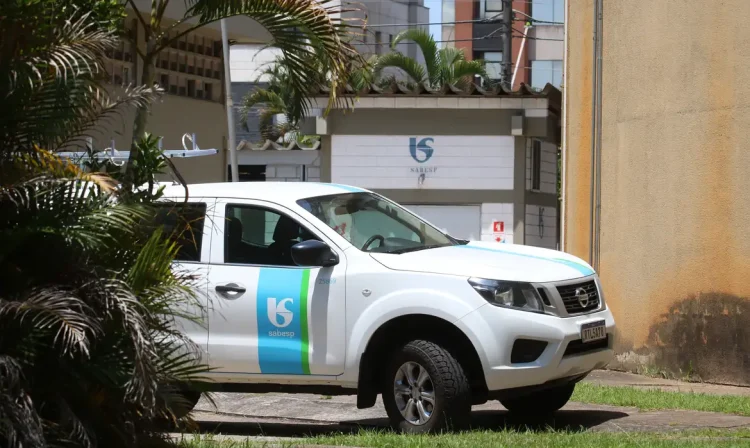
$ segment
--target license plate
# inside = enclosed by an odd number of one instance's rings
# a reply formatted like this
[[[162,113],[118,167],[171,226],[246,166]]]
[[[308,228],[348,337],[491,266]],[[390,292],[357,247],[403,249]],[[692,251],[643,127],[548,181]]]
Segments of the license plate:
[[[595,341],[603,339],[607,337],[605,321],[597,321],[584,324],[581,327],[581,337],[582,343],[586,343]]]

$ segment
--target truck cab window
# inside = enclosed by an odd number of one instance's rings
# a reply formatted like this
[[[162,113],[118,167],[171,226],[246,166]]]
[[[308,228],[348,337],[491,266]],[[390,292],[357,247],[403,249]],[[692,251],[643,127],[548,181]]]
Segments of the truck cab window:
[[[317,238],[292,218],[272,210],[255,206],[231,205],[226,206],[224,241],[224,262],[234,264],[270,265],[283,266],[296,266],[291,256],[291,247],[300,242]]]

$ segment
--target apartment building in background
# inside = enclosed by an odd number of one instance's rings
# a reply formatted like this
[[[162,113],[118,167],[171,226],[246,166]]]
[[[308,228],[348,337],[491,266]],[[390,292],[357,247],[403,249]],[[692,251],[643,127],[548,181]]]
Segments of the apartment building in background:
[[[223,180],[227,157],[226,144],[228,131],[225,110],[224,65],[220,26],[216,21],[184,36],[160,53],[156,61],[156,81],[166,92],[152,107],[147,126],[147,132],[162,137],[163,149],[183,149],[183,134],[195,134],[199,148],[216,148],[219,154],[193,159],[174,159],[174,163],[189,183]],[[120,94],[125,87],[139,83],[143,65],[136,49],[145,50],[145,39],[135,11],[129,7],[125,26],[126,32],[118,46],[108,52],[105,64],[109,77],[109,83],[115,95]],[[132,138],[135,110],[130,109],[118,119],[105,121],[98,127],[93,143],[95,149],[103,149],[113,146],[119,151],[128,150]],[[259,24],[245,17],[237,17],[228,20],[229,39],[237,43],[268,42],[269,35]],[[172,0],[165,12],[164,28],[168,27],[185,14],[185,3]],[[148,22],[151,3],[147,0],[136,0],[135,4]]]
[[[417,28],[428,29],[429,15],[429,9],[424,4],[424,0],[370,0],[359,2],[352,2],[351,7],[358,10],[343,14],[345,18],[350,20],[367,18],[367,26],[363,34],[355,39],[355,48],[366,58],[373,55],[381,55],[391,51],[391,45],[395,36],[408,28]],[[397,45],[396,50],[422,63],[424,59],[417,46],[412,43],[405,42]]]
[[[514,14],[511,63],[514,71],[518,66],[513,88],[517,89],[522,82],[540,90],[548,83],[560,88],[562,84],[563,65],[564,13],[564,0],[512,0]],[[504,61],[503,44],[502,13],[507,0],[442,0],[442,40],[444,45],[463,49],[467,58],[485,60],[490,78],[494,80],[500,80]],[[532,23],[530,29],[525,27],[527,22]],[[524,43],[524,34],[528,37]],[[477,22],[486,19],[485,23]]]
[[[354,9],[343,13],[343,18],[355,26],[363,24],[366,17],[366,28],[355,33],[352,43],[358,52],[366,59],[374,55],[382,55],[391,51],[391,45],[397,34],[409,28],[420,28],[428,30],[429,10],[424,4],[424,0],[372,0],[370,1],[344,3],[343,9]],[[248,143],[262,144],[258,126],[258,107],[246,116],[247,126],[241,125],[240,111],[243,98],[258,87],[266,87],[268,79],[260,74],[279,55],[278,51],[265,45],[249,44],[247,45],[233,45],[231,49],[230,64],[232,87],[232,96],[235,107],[236,139],[239,145],[243,140]],[[409,41],[397,45],[396,50],[424,64],[424,58],[418,47]],[[390,69],[384,74],[394,76],[399,79],[403,79],[402,73]]]

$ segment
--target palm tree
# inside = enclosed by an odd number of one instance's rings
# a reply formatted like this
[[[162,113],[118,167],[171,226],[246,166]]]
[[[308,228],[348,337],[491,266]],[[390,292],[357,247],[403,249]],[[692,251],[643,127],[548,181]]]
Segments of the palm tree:
[[[0,3],[0,95],[3,99],[3,112],[0,116],[0,445],[9,447],[54,446],[86,446],[137,447],[165,438],[155,423],[160,419],[176,420],[189,405],[181,385],[199,380],[206,367],[200,365],[185,336],[174,328],[176,316],[197,320],[201,317],[176,311],[195,301],[192,278],[170,268],[179,244],[150,224],[155,210],[147,203],[125,202],[133,197],[120,195],[116,181],[103,173],[85,173],[39,146],[54,150],[79,142],[101,119],[117,119],[124,108],[146,106],[158,93],[152,88],[129,89],[122,98],[112,98],[99,82],[106,50],[116,44],[116,36],[86,14],[61,15],[59,0],[14,0]]]
[[[171,0],[153,0],[149,18],[144,17],[138,10],[135,0],[125,0],[135,11],[146,42],[146,51],[137,50],[143,64],[141,84],[149,86],[154,84],[156,58],[159,53],[180,38],[208,24],[233,16],[246,16],[256,21],[270,33],[272,45],[280,49],[290,74],[289,87],[301,93],[308,91],[309,87],[318,76],[317,66],[309,63],[313,54],[327,67],[331,91],[329,108],[337,102],[337,93],[347,76],[347,65],[352,56],[352,48],[343,44],[349,25],[340,18],[341,8],[338,0],[185,0],[187,9],[183,17],[166,27],[162,25],[165,12]],[[134,127],[133,142],[137,141],[145,133],[149,107],[138,108]],[[133,146],[126,170],[126,180],[131,177],[134,159],[139,151]],[[301,111],[294,111],[299,119],[310,106],[310,102],[302,96]]]
[[[426,30],[418,28],[411,28],[400,33],[393,39],[392,46],[393,51],[378,58],[375,67],[375,75],[381,77],[385,68],[395,68],[407,75],[411,82],[422,85],[432,89],[439,89],[447,85],[455,86],[459,88],[466,88],[476,76],[486,79],[487,75],[483,61],[477,60],[470,61],[466,60],[463,50],[455,48],[438,49],[438,45],[430,34]],[[415,60],[395,50],[396,46],[400,43],[408,40],[413,42],[420,48],[425,60],[424,66]]]
[[[317,68],[317,75],[312,79],[311,83],[305,91],[300,91],[293,86],[295,80],[293,68],[289,67],[287,59],[283,57],[279,57],[267,65],[257,78],[256,82],[263,80],[269,84],[264,88],[258,87],[244,97],[240,111],[240,124],[247,130],[247,115],[258,106],[259,126],[261,137],[265,140],[275,141],[292,135],[296,138],[302,138],[298,135],[299,121],[305,114],[305,105],[308,100],[310,92],[317,90],[321,87],[328,87],[330,82],[329,71],[326,65],[325,58],[319,57],[322,49],[317,49],[314,53],[307,57],[306,65]],[[347,61],[347,80],[349,85],[357,90],[372,82],[373,78],[372,69],[374,58],[364,62],[360,57],[354,56]],[[274,117],[283,115],[285,119],[282,124],[274,124]]]

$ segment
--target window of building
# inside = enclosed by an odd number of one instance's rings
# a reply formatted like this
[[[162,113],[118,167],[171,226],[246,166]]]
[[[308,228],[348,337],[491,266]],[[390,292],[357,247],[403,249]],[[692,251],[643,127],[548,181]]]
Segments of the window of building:
[[[187,96],[195,98],[196,94],[196,81],[194,80],[188,80],[187,83]]]
[[[503,5],[505,0],[484,0],[484,11],[487,12],[497,13],[503,11]]]
[[[381,50],[382,42],[382,34],[380,31],[376,31],[375,34],[375,38],[376,44],[375,42],[376,47],[375,50],[376,54],[381,54],[382,48]]]
[[[258,181],[262,182],[266,180],[266,165],[238,165],[238,172],[239,182],[254,182]],[[228,181],[232,182],[231,166],[228,166]]]
[[[164,204],[158,206],[155,222],[155,227],[161,227],[163,234],[166,235],[180,247],[175,259],[177,261],[200,262],[204,222],[206,214],[206,203],[191,203],[189,204]]]
[[[559,60],[537,60],[531,62],[531,85],[535,88],[542,89],[548,83],[549,83],[559,88],[562,82],[562,73],[563,61]]]
[[[541,168],[542,148],[541,141],[537,140],[532,140],[531,163],[531,189],[535,191],[539,191],[541,187]]]
[[[169,75],[167,74],[161,74],[160,77],[160,85],[165,91],[169,91]]]
[[[122,71],[122,83],[125,85],[129,85],[131,81],[130,78],[130,70],[129,66],[123,66]]]
[[[533,0],[531,7],[531,14],[533,18],[543,22],[537,22],[533,25],[545,25],[545,22],[564,23],[564,0]]]
[[[204,83],[204,98],[208,100],[213,100],[213,84],[211,83]]]
[[[499,81],[502,77],[502,68],[503,56],[502,52],[478,52],[474,55],[476,59],[481,59],[485,61],[485,69],[487,72],[488,76],[491,81]]]
[[[296,266],[291,256],[291,249],[296,243],[317,238],[293,219],[270,209],[256,206],[228,204],[226,208],[226,213],[224,237],[225,248],[224,263],[263,265],[288,266]]]

